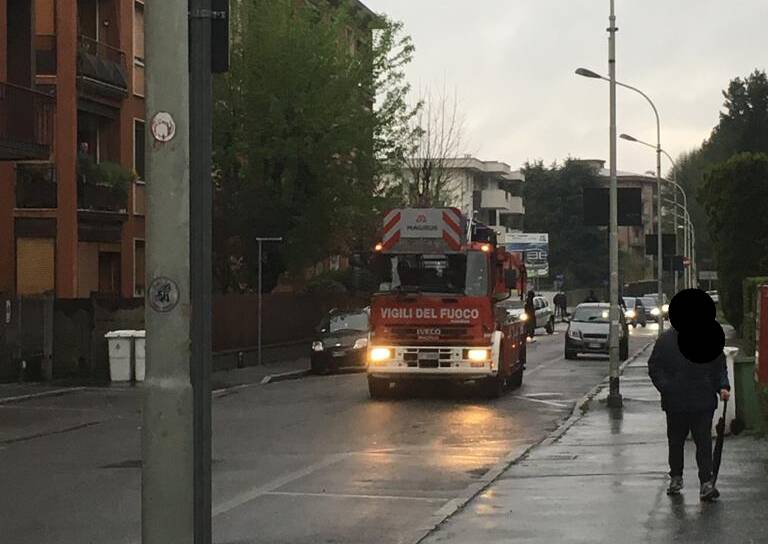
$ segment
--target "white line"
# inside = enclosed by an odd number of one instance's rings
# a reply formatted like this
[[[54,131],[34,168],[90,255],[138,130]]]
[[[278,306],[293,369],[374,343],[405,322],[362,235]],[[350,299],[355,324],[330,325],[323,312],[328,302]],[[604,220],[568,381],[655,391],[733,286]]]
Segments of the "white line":
[[[513,396],[513,398],[530,401],[531,402],[539,403],[556,407],[565,409],[569,407],[571,403],[569,402],[560,402],[550,401],[539,399],[531,398],[524,396]]]
[[[414,497],[410,496],[377,495],[365,494],[326,493],[300,492],[289,492],[273,491],[263,494],[270,496],[313,497],[320,497],[350,499],[392,500],[417,501],[425,502],[444,503],[452,499],[444,498]]]
[[[343,453],[329,456],[318,462],[308,466],[303,469],[287,474],[268,483],[240,494],[229,500],[213,508],[213,516],[219,516],[243,505],[259,497],[272,492],[289,483],[296,480],[309,475],[318,470],[339,462],[344,459],[351,456],[347,453]]]
[[[87,387],[74,387],[72,388],[65,388],[17,396],[12,397],[0,398],[0,404],[46,397],[62,395],[74,392],[84,391]]]

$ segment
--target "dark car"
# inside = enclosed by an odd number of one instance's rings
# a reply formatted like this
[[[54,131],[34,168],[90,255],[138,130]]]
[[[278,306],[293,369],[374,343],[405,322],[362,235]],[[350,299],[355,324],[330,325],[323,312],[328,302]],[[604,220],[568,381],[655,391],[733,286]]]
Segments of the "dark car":
[[[636,297],[623,297],[625,308],[625,317],[628,324],[635,328],[639,325],[645,327],[647,323],[647,317],[642,298]]]
[[[317,328],[317,335],[312,345],[311,352],[311,370],[315,373],[325,373],[353,367],[365,368],[369,333],[369,309],[362,309],[341,311],[335,310],[330,312]]]

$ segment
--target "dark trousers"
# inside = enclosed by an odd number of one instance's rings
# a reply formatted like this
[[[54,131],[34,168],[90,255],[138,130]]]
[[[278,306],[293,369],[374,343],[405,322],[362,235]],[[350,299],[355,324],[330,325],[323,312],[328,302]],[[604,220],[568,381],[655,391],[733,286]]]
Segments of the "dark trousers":
[[[712,442],[711,433],[713,413],[708,411],[691,413],[677,412],[667,412],[667,432],[669,448],[669,454],[670,476],[683,476],[684,460],[684,445],[689,432],[692,434],[696,447],[696,458],[699,471],[699,481],[703,483],[712,480]]]

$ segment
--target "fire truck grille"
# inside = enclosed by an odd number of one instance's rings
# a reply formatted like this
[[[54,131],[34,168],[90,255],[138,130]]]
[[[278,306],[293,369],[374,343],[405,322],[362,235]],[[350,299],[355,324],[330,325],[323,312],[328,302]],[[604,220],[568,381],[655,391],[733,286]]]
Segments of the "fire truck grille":
[[[409,348],[403,354],[403,360],[410,368],[428,368],[451,367],[452,359],[455,351],[451,348]]]
[[[408,326],[390,327],[384,334],[393,345],[407,345],[419,342],[428,342],[432,344],[437,344],[448,342],[453,344],[473,340],[471,330],[465,326],[416,327]]]

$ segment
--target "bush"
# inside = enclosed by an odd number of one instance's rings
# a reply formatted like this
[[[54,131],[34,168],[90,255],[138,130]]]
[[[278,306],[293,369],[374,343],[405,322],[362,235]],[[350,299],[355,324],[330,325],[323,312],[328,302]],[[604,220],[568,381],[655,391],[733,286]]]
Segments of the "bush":
[[[756,316],[757,288],[762,285],[768,284],[768,276],[756,277],[746,278],[743,283],[743,315],[742,332],[743,344],[742,351],[744,355],[754,356],[756,337]]]
[[[96,183],[109,187],[118,195],[122,197],[127,196],[131,184],[135,181],[136,177],[135,173],[114,162],[105,161],[96,165],[93,174]]]

